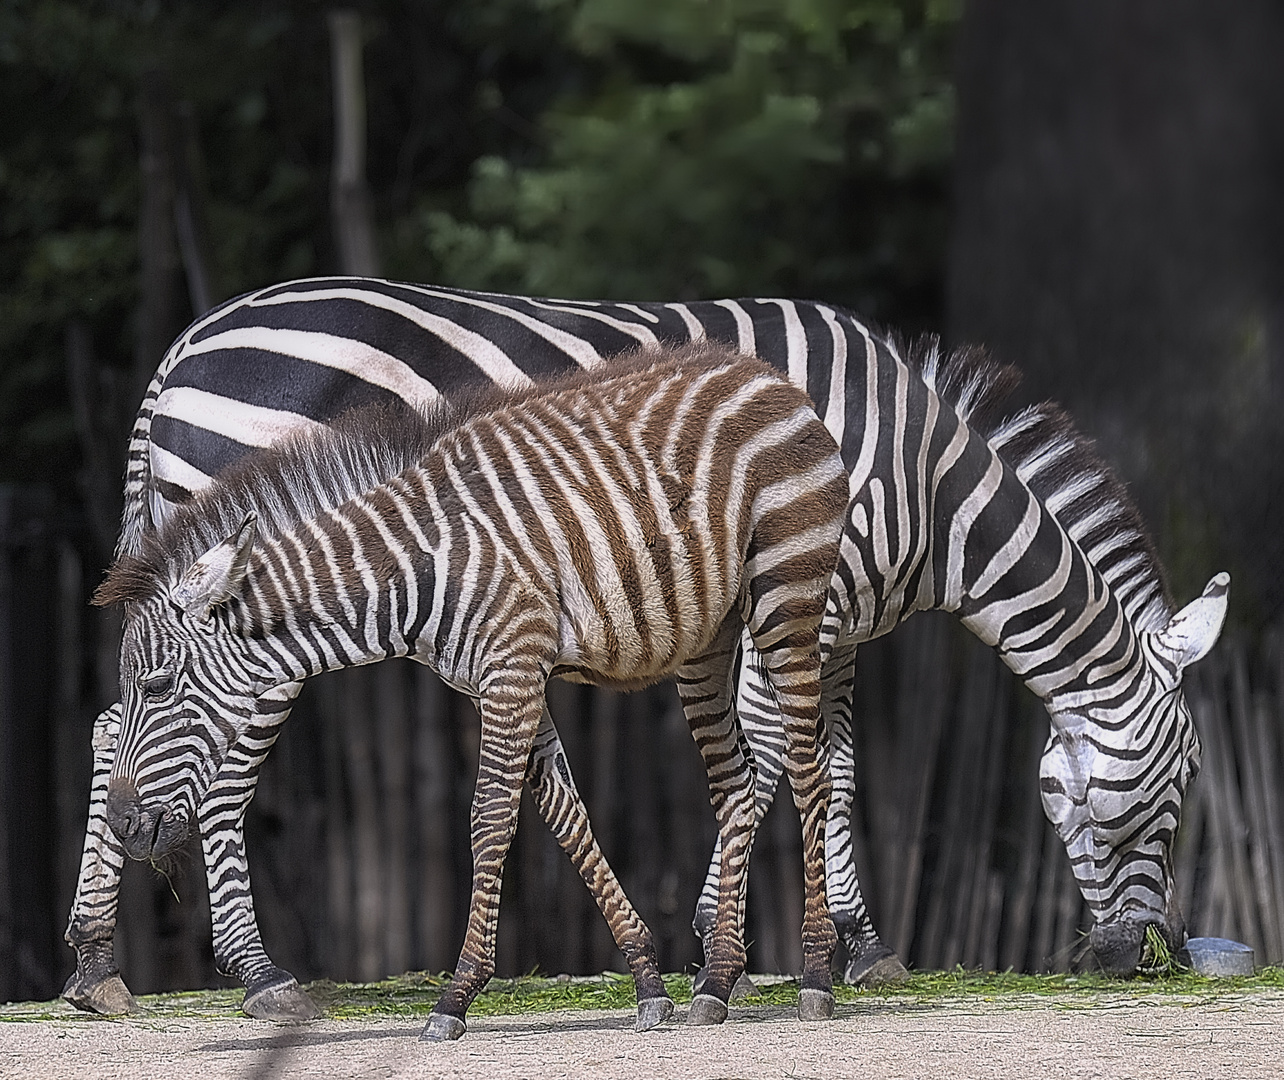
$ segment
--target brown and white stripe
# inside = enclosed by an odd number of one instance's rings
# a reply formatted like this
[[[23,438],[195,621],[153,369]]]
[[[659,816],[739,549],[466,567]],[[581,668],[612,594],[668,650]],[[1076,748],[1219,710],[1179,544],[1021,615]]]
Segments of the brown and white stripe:
[[[693,735],[706,763],[722,844],[720,897],[702,994],[691,1012],[696,1021],[718,1021],[745,961],[742,922],[745,872],[755,821],[752,780],[734,718],[734,669],[743,627],[761,656],[786,743],[786,768],[803,821],[805,862],[803,1014],[824,1016],[832,1006],[829,966],[836,939],[824,902],[824,823],[829,784],[816,749],[821,663],[819,637],[847,505],[847,476],[835,443],[804,394],[767,366],[718,346],[703,344],[635,357],[604,378],[579,375],[518,392],[488,391],[427,416],[360,415],[327,431],[307,431],[231,473],[115,565],[98,600],[127,604],[122,676],[124,713],[106,815],[130,856],[153,857],[180,842],[223,758],[253,724],[261,695],[325,670],[396,656],[416,658],[477,699],[484,727],[473,818],[474,888],[468,930],[454,980],[435,1011],[424,1037],[457,1037],[467,1007],[493,971],[500,877],[543,708],[545,683],[552,675],[629,689],[675,674]],[[640,1027],[662,1020],[667,1002],[649,933],[626,903],[603,906],[637,979]]]

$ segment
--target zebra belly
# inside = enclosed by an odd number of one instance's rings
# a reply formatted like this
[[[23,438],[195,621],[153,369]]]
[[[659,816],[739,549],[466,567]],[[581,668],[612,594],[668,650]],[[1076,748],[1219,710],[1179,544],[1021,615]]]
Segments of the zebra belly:
[[[553,673],[567,680],[625,690],[639,689],[674,674],[683,663],[702,654],[729,615],[733,614],[740,581],[710,584],[708,592],[698,593],[690,569],[685,567],[677,587],[668,593],[645,593],[641,603],[634,602],[622,591],[590,599],[579,578],[563,587],[560,617],[560,647]]]

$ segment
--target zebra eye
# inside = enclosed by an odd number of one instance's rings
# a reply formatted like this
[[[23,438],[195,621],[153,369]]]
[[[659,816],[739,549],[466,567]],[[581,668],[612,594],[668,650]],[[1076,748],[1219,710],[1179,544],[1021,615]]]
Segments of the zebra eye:
[[[169,674],[159,674],[146,679],[141,683],[145,698],[155,700],[166,697],[172,690],[174,686],[174,677]]]

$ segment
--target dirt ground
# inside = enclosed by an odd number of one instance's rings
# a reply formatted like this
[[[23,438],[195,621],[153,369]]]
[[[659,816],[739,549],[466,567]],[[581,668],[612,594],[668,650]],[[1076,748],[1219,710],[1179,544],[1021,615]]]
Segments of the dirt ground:
[[[477,1018],[461,1042],[440,1045],[420,1044],[418,1020],[319,1021],[293,1028],[246,1020],[93,1019],[68,1010],[65,1019],[0,1023],[0,1075],[7,1080],[190,1080],[268,1080],[272,1078],[556,1078],[560,1077],[679,1078],[932,1078],[1005,1077],[1036,1078],[1246,1078],[1284,1075],[1284,993],[1255,992],[1202,999],[1108,996],[1090,1000],[1030,996],[921,1002],[877,998],[839,1007],[835,1021],[803,1025],[786,1008],[734,1007],[729,1022],[717,1028],[686,1028],[678,1021],[641,1036],[632,1031],[632,1015],[619,1012],[560,1012],[541,1015]]]

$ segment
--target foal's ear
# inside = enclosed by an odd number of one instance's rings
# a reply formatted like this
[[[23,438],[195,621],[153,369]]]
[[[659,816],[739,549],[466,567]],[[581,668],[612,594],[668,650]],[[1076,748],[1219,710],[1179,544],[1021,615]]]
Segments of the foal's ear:
[[[257,515],[252,512],[247,514],[237,532],[212,548],[197,560],[186,572],[170,594],[171,601],[186,613],[205,617],[213,607],[231,598],[236,592],[246,575],[250,557],[256,537]]]
[[[1182,669],[1199,660],[1209,652],[1219,636],[1226,614],[1228,601],[1229,575],[1221,572],[1210,580],[1202,595],[1175,614],[1166,626],[1155,633],[1154,642],[1157,651],[1166,656]]]

